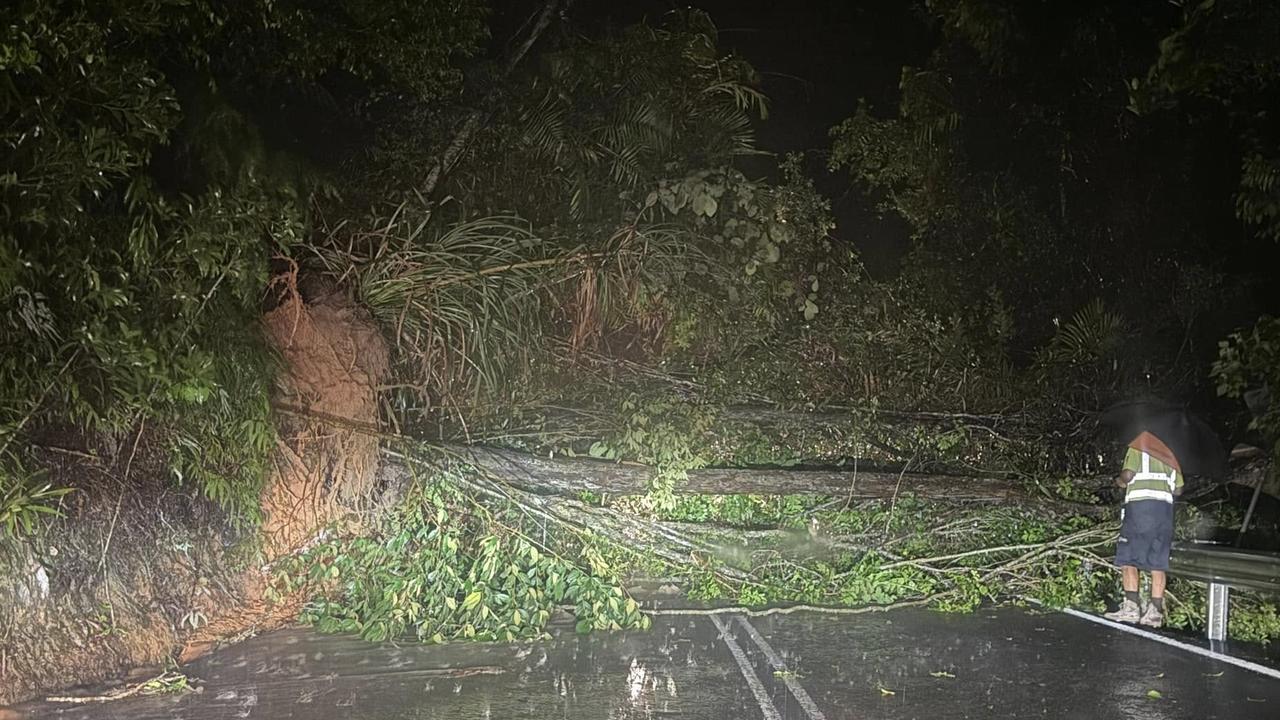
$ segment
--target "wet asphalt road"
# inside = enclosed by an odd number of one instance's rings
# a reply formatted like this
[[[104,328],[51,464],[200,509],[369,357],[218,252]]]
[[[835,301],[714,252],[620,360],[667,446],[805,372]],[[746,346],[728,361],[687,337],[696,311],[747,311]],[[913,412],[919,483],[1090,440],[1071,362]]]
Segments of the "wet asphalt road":
[[[373,646],[355,639],[290,630],[258,637],[198,661],[183,669],[203,686],[200,694],[133,698],[89,707],[30,706],[30,717],[219,720],[238,718],[375,718],[382,720],[494,718],[612,720],[655,718],[802,720],[873,718],[1102,718],[1273,720],[1280,717],[1280,680],[1062,614],[1031,614],[1015,607],[953,616],[913,610],[850,616],[799,613],[750,618],[737,615],[657,617],[651,631],[577,636],[567,627],[549,641],[523,645]]]

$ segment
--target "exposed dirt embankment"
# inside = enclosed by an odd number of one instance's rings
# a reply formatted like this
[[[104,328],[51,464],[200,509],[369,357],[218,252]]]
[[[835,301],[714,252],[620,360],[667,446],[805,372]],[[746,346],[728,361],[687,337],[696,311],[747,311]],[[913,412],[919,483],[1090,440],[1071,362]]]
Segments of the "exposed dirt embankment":
[[[214,504],[173,480],[163,452],[163,429],[142,426],[129,437],[103,439],[64,429],[41,436],[39,455],[53,483],[77,489],[64,499],[65,518],[52,521],[47,531],[20,546],[0,547],[0,706],[44,695],[55,688],[116,681],[132,668],[159,665],[169,658],[188,659],[222,642],[285,623],[296,615],[297,601],[280,604],[264,600],[272,562],[303,547],[324,527],[359,509],[372,488],[379,460],[375,438],[289,417],[278,422],[279,441],[262,494],[262,527],[238,533]],[[275,285],[284,289],[280,303],[263,317],[264,332],[283,359],[276,400],[299,408],[374,423],[378,417],[376,391],[388,369],[388,347],[370,318],[339,291],[304,300],[290,275]]]
[[[277,626],[295,617],[301,597],[267,603],[263,593],[270,579],[270,564],[309,545],[325,527],[343,520],[367,501],[375,483],[379,462],[377,438],[292,415],[276,416],[279,435],[273,470],[263,491],[260,566],[242,577],[244,600],[189,636],[180,656],[184,662],[229,639]],[[276,401],[307,412],[351,418],[370,424],[377,424],[377,388],[385,379],[389,365],[387,345],[370,316],[340,293],[330,293],[312,302],[305,302],[290,277],[285,277],[283,302],[264,317],[264,329],[283,361]]]
[[[279,401],[316,414],[350,418],[375,425],[378,417],[377,389],[385,380],[389,367],[388,347],[370,316],[342,295],[335,292],[316,302],[305,304],[297,291],[289,290],[283,303],[264,317],[264,327],[284,360]],[[378,440],[370,435],[292,416],[278,422],[280,437],[275,472],[264,493],[264,552],[268,560],[294,550],[347,509],[360,507],[373,489],[379,461]]]
[[[144,428],[125,439],[88,441],[82,433],[48,429],[33,439],[40,445],[35,453],[54,484],[76,489],[62,500],[65,517],[48,522],[47,529],[20,545],[0,544],[0,703],[12,703],[62,686],[107,680],[129,667],[159,663],[179,645],[183,636],[220,609],[240,603],[239,570],[251,560],[242,553],[245,538],[228,525],[226,516],[212,503],[171,481],[157,429]]]

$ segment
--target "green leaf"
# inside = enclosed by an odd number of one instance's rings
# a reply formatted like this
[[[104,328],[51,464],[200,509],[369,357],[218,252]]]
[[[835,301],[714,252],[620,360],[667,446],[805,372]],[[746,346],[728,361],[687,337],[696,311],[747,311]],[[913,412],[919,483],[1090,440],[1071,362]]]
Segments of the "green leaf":
[[[780,258],[780,249],[778,245],[772,242],[765,242],[763,249],[763,264],[772,264],[777,262]]]

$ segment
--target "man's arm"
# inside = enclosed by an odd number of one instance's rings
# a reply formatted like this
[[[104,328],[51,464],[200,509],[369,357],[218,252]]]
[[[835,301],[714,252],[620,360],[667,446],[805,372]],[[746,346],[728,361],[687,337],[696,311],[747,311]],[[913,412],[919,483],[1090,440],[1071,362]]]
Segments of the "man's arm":
[[[1133,470],[1127,468],[1122,470],[1115,480],[1116,487],[1125,488],[1131,482],[1135,474]]]

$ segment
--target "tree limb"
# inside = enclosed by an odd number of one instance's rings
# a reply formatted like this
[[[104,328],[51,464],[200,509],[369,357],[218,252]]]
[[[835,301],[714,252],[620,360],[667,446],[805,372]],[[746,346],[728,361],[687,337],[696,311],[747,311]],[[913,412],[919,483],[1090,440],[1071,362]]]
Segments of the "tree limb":
[[[442,180],[452,169],[470,143],[473,137],[488,119],[493,111],[485,109],[492,105],[492,92],[483,99],[480,107],[469,112],[451,141],[427,175],[418,193],[423,199],[430,199]],[[548,27],[561,4],[560,0],[548,0],[539,12],[528,33],[504,63],[501,79],[508,77]],[[563,9],[567,10],[573,0],[564,0]]]

